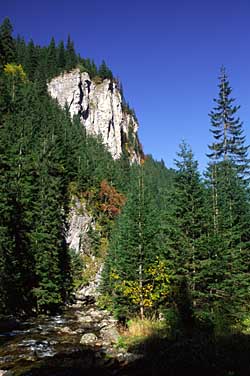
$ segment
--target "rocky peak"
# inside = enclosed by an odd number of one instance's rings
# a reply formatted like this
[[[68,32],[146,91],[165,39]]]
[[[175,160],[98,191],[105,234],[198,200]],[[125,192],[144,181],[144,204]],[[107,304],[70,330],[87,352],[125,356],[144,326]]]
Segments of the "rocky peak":
[[[112,155],[114,159],[118,159],[124,150],[129,154],[131,161],[139,163],[142,154],[137,134],[138,128],[138,123],[133,115],[124,109],[122,105],[122,97],[116,81],[108,79],[100,80],[102,79],[91,80],[88,73],[76,69],[63,74],[51,80],[48,86],[48,90],[51,96],[57,100],[60,106],[68,105],[71,116],[80,115],[81,120],[86,129],[89,134],[101,135],[104,143]]]

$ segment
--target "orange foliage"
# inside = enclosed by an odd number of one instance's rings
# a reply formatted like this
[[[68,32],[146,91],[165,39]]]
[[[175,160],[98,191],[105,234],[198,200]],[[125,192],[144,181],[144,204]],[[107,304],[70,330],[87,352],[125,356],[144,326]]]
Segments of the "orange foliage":
[[[116,191],[115,187],[110,186],[106,180],[101,181],[101,188],[99,193],[99,197],[101,201],[101,210],[106,213],[107,213],[110,218],[113,218],[119,214],[123,205],[125,204],[126,199],[124,195]]]

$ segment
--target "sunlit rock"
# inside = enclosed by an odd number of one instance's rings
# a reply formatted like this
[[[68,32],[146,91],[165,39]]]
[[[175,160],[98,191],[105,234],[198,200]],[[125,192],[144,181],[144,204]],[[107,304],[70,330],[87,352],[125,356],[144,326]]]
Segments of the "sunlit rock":
[[[109,79],[102,80],[91,80],[88,73],[76,69],[63,74],[51,80],[48,86],[48,90],[51,96],[56,99],[61,107],[68,106],[71,116],[80,115],[80,119],[89,134],[101,135],[103,142],[107,147],[114,159],[118,159],[121,155],[124,148],[126,149],[130,157],[131,162],[135,162],[139,163],[141,157],[138,148],[139,143],[137,134],[138,128],[138,123],[133,115],[124,109],[122,105],[122,97],[117,82]]]

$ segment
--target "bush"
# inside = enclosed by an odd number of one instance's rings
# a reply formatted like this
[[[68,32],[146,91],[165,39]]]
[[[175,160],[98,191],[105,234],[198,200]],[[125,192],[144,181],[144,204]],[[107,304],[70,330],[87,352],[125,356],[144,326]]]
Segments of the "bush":
[[[242,323],[243,330],[244,334],[248,334],[249,336],[250,332],[250,314],[249,314],[243,318]]]
[[[172,307],[164,310],[162,310],[162,312],[165,322],[165,327],[169,337],[171,338],[175,338],[178,337],[181,332],[181,321],[177,310],[173,307]]]

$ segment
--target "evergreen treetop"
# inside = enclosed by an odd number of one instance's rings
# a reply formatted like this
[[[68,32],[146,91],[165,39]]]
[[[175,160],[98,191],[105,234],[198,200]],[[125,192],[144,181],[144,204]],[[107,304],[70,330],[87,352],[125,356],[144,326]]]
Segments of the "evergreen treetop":
[[[234,104],[235,99],[231,97],[232,90],[224,67],[221,67],[219,79],[219,94],[217,99],[213,99],[216,105],[209,115],[211,120],[211,128],[210,130],[214,139],[213,143],[209,147],[211,153],[207,155],[215,162],[225,161],[228,160],[232,161],[237,169],[238,173],[243,175],[249,172],[249,167],[248,150],[249,146],[245,146],[245,137],[243,134],[243,124],[236,115],[240,107]]]
[[[0,69],[4,67],[5,64],[15,62],[16,58],[16,51],[15,44],[14,40],[12,36],[13,28],[9,19],[10,18],[5,18],[3,22],[0,26]]]

